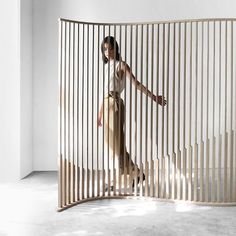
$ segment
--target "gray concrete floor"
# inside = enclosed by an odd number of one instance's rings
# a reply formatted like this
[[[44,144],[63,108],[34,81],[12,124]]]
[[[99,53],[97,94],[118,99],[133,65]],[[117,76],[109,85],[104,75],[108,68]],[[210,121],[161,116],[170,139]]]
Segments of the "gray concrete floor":
[[[75,206],[62,212],[57,212],[57,172],[34,172],[26,178],[16,183],[0,184],[0,235],[25,236],[49,236],[79,235],[83,236],[92,235],[140,235],[144,236],[149,235],[182,235],[199,235],[203,236],[208,235],[236,235],[236,207],[218,207],[200,206],[184,203],[170,203],[151,200],[118,199],[102,200],[89,202]]]

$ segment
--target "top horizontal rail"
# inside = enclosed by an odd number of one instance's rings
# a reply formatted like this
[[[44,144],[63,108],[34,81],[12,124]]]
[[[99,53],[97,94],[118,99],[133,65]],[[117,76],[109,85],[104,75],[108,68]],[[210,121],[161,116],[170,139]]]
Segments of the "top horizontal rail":
[[[75,23],[80,24],[99,25],[113,25],[111,26],[118,25],[139,25],[156,24],[167,24],[180,23],[184,23],[207,22],[224,21],[236,21],[236,18],[214,18],[196,19],[188,19],[178,20],[162,21],[144,22],[140,22],[120,23],[102,23],[88,22],[71,20],[69,19],[59,18],[58,21],[65,22]]]

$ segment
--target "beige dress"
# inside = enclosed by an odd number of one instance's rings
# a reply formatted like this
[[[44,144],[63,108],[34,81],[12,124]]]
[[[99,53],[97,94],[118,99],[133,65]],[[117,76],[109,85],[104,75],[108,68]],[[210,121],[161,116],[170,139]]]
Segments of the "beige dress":
[[[124,102],[120,96],[121,92],[125,89],[125,75],[120,79],[117,73],[119,66],[119,61],[110,60],[110,65],[108,62],[105,67],[106,70],[105,73],[110,82],[109,83],[109,91],[108,88],[108,82],[105,89],[104,110],[104,137],[106,145],[109,147],[109,159],[112,161],[115,156],[115,162],[119,167],[120,174],[123,174],[126,166],[127,168],[127,174],[130,174],[130,169],[133,173],[135,166],[129,154],[126,149],[125,140],[124,126],[125,122],[125,107]],[[115,62],[115,67],[113,66]]]

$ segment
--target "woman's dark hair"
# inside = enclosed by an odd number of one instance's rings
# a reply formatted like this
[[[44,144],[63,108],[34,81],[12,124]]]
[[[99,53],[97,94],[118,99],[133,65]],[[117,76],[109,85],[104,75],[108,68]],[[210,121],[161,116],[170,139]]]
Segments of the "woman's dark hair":
[[[118,44],[114,38],[113,36],[108,36],[104,38],[102,43],[101,46],[102,58],[104,63],[107,63],[108,62],[108,58],[105,55],[104,51],[104,47],[105,43],[109,44],[111,47],[111,48],[115,50],[115,56],[116,60],[119,60],[120,58],[119,48]]]

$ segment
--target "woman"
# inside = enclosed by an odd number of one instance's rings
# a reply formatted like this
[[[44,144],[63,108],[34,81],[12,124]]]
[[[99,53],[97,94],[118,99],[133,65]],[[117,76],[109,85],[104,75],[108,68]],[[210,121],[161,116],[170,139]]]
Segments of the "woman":
[[[108,145],[111,151],[114,151],[117,165],[119,165],[120,174],[124,174],[125,167],[127,167],[127,174],[129,175],[134,173],[135,165],[130,157],[129,153],[126,151],[124,130],[125,114],[125,106],[123,101],[120,96],[125,86],[125,79],[128,78],[132,80],[132,82],[137,88],[139,90],[148,96],[156,102],[161,105],[166,105],[166,100],[161,97],[163,96],[156,96],[152,93],[136,79],[126,62],[122,61],[120,55],[118,45],[113,36],[107,36],[103,41],[101,45],[101,49],[103,61],[105,64],[105,72],[109,82],[106,86],[105,91],[104,103],[102,102],[100,110],[98,116],[98,126],[102,126],[102,122],[103,110],[104,109],[104,137],[106,145]],[[129,169],[129,161],[131,164],[131,169]],[[146,178],[143,174],[143,180]],[[139,168],[138,170],[138,176],[139,174]],[[138,179],[139,182],[139,176]]]

